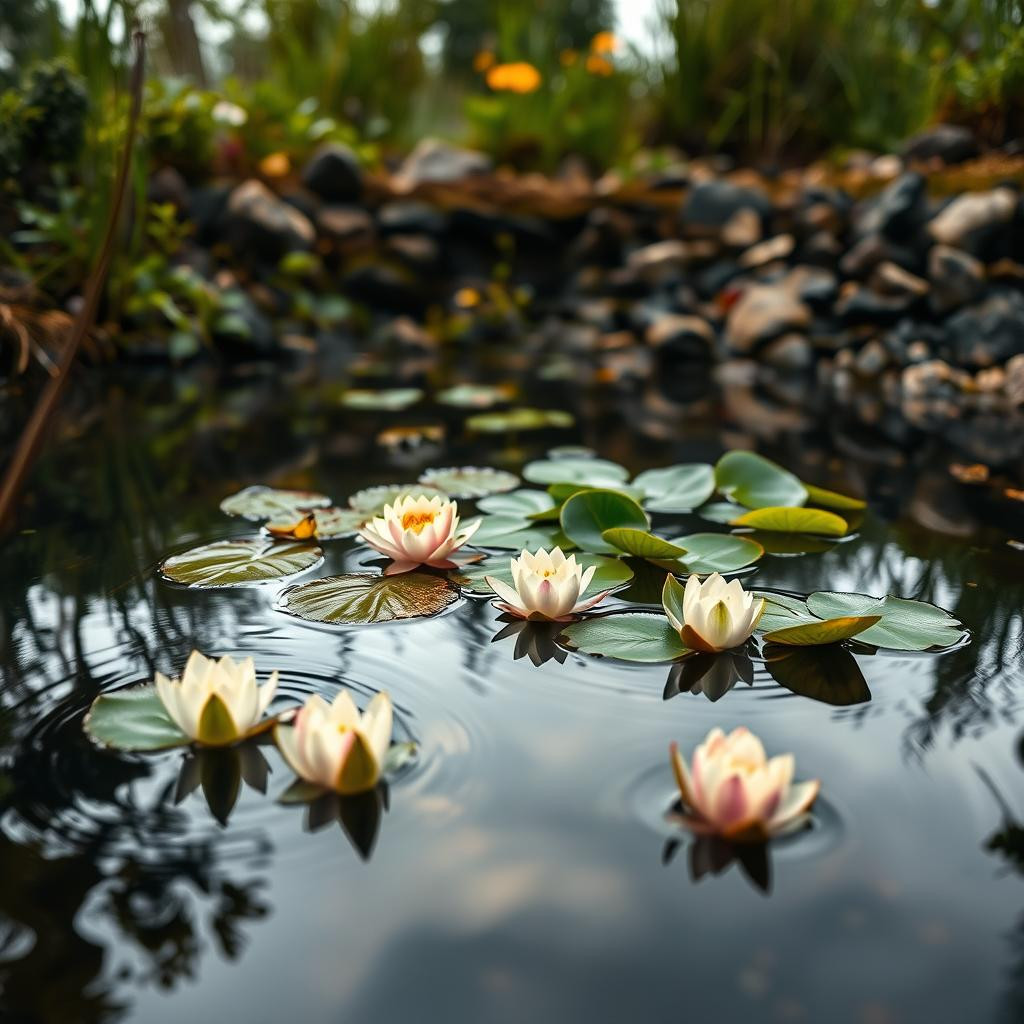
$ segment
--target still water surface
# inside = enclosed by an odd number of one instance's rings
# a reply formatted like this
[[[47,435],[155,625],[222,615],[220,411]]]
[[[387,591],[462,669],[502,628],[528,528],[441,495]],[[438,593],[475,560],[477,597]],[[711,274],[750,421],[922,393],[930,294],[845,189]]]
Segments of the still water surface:
[[[1020,1020],[1024,1014],[1024,773],[1021,750],[1024,553],[1007,544],[1013,519],[948,480],[945,455],[918,444],[900,466],[823,424],[759,439],[714,401],[685,406],[542,384],[530,401],[576,412],[576,429],[473,441],[458,428],[464,414],[425,405],[397,415],[346,412],[316,378],[266,375],[219,383],[201,375],[113,382],[95,413],[71,419],[37,471],[21,533],[6,546],[0,596],[3,687],[0,691],[0,1008],[5,1022],[355,1021],[800,1021],[868,1024]],[[518,658],[515,635],[491,642],[504,625],[487,600],[467,598],[436,619],[340,630],[313,627],[271,609],[277,587],[191,592],[157,582],[153,567],[170,551],[252,529],[219,513],[218,500],[250,482],[316,488],[339,500],[368,484],[412,480],[426,466],[489,464],[509,468],[562,443],[584,443],[634,469],[713,458],[735,444],[758,447],[813,482],[866,493],[872,508],[859,535],[820,554],[765,557],[751,580],[801,593],[823,588],[929,599],[954,612],[973,633],[973,643],[941,656],[882,654],[857,658],[867,688],[847,688],[848,707],[792,694],[756,664],[752,684],[665,696],[669,666],[637,666],[581,656]],[[380,799],[367,798],[339,821],[309,821],[305,809],[275,803],[292,778],[271,744],[251,756],[119,755],[96,750],[81,733],[82,715],[95,695],[180,669],[191,649],[254,657],[262,674],[279,668],[284,699],[350,686],[361,698],[386,688],[395,700],[398,738],[416,738],[421,754]],[[665,822],[673,797],[668,742],[691,749],[711,727],[741,724],[761,734],[770,752],[794,751],[800,777],[823,780],[812,830],[730,864]],[[390,451],[375,442],[381,428],[440,422],[449,428],[445,445]],[[331,542],[320,576],[354,566],[362,556],[350,542]]]

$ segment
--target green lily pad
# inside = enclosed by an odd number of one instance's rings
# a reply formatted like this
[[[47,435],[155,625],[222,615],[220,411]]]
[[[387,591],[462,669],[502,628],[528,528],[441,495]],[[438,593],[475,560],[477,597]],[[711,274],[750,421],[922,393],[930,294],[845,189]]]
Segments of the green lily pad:
[[[921,651],[933,648],[947,648],[960,642],[966,633],[962,624],[946,611],[931,604],[889,596],[879,599],[863,595],[831,592],[819,592],[810,595],[807,600],[808,610],[819,618],[880,615],[880,621],[856,636],[858,641],[893,650]]]
[[[615,548],[628,554],[643,558],[664,559],[680,558],[686,554],[686,549],[667,541],[662,538],[643,530],[625,527],[604,530],[601,537]]]
[[[489,546],[492,541],[499,541],[511,534],[521,533],[531,528],[531,522],[520,516],[512,515],[495,514],[480,517],[480,525],[473,534],[472,541],[474,546]]]
[[[155,686],[150,684],[101,695],[94,700],[84,720],[84,729],[89,736],[102,746],[129,751],[154,751],[189,745],[190,739],[171,719],[157,693]]]
[[[671,543],[685,550],[687,554],[669,567],[674,573],[708,575],[714,572],[725,573],[734,572],[759,560],[765,552],[760,544],[745,537],[721,533],[697,533],[672,539]]]
[[[664,468],[650,470],[640,473],[632,482],[633,486],[642,489],[645,495],[644,505],[651,511],[669,513],[689,511],[697,508],[709,499],[715,490],[714,468],[707,464],[681,464]]]
[[[559,445],[548,450],[547,455],[549,459],[586,459],[595,458],[597,454],[593,449],[582,445]]]
[[[449,468],[427,469],[419,476],[419,482],[444,492],[454,498],[475,498],[512,490],[520,483],[519,478],[511,473],[487,467],[453,467]]]
[[[788,646],[818,646],[838,643],[862,633],[881,619],[880,615],[848,616],[798,624],[773,630],[764,634],[764,640]]]
[[[624,612],[593,617],[568,625],[562,635],[567,644],[585,654],[602,655],[627,661],[649,663],[671,661],[688,653],[679,636],[663,615],[638,612]]]
[[[855,658],[848,649],[836,646],[796,648],[769,646],[765,650],[765,667],[775,681],[795,694],[833,706],[842,707],[857,705],[871,700],[871,693]]]
[[[408,408],[423,398],[423,390],[416,388],[375,389],[349,389],[342,395],[341,404],[348,408],[369,411],[400,411]]]
[[[350,496],[348,500],[351,507],[370,516],[382,514],[385,505],[392,504],[399,498],[405,495],[435,497],[433,496],[448,497],[444,492],[431,485],[416,482],[405,484],[392,484],[378,485],[363,489]]]
[[[324,509],[318,509],[314,512],[316,523],[316,535],[318,540],[327,540],[338,539],[354,535],[368,518],[368,514],[354,509],[332,507]]]
[[[361,573],[351,573],[317,579],[290,588],[283,593],[278,603],[278,609],[308,621],[335,624],[366,624],[437,615],[459,598],[459,591],[442,576],[416,571],[390,576]]]
[[[747,510],[741,505],[731,502],[711,502],[694,510],[695,514],[708,521],[730,526],[735,519],[744,514]]]
[[[256,584],[285,578],[319,565],[323,559],[323,550],[316,545],[308,542],[277,541],[260,537],[224,540],[200,546],[167,558],[161,565],[159,571],[162,577],[173,582],[201,588],[231,587]]]
[[[491,576],[511,585],[513,580],[509,556],[492,556],[483,562],[453,570],[449,574],[449,579],[464,590],[474,594],[489,595],[493,593],[485,578]],[[575,555],[577,562],[585,569],[595,565],[595,572],[589,587],[583,596],[591,595],[603,590],[615,588],[628,582],[633,576],[633,570],[620,559],[585,553],[579,553]]]
[[[575,548],[575,544],[555,525],[549,528],[531,525],[520,530],[495,534],[489,531],[485,540],[479,540],[476,533],[469,542],[476,547],[482,547],[519,552],[525,549],[533,552],[541,548],[549,551],[554,547],[558,547],[567,552]],[[484,517],[484,523],[489,519],[496,519],[505,517]]]
[[[280,489],[259,485],[246,488],[224,499],[220,504],[221,511],[232,516],[238,516],[254,521],[298,518],[303,512],[332,505],[328,496],[314,492]]]
[[[753,452],[741,451],[731,451],[721,457],[715,467],[715,478],[717,489],[726,497],[750,509],[783,506],[801,506],[807,501],[807,490],[796,476],[769,460]]]
[[[856,511],[865,509],[868,505],[863,500],[805,483],[803,483],[808,495],[807,503],[819,507],[841,511]]]
[[[549,495],[560,505],[574,495],[586,490],[595,489],[590,486],[571,483],[556,483],[548,486],[547,490]],[[640,489],[627,484],[602,484],[599,489],[623,495],[638,504],[642,501],[643,493]]]
[[[618,549],[603,538],[604,531],[618,527],[629,527],[643,531],[647,530],[650,524],[642,508],[633,500],[612,490],[593,489],[579,492],[570,497],[561,508],[560,519],[562,530],[579,548],[599,553],[616,553]]]
[[[846,534],[848,527],[846,520],[834,513],[819,509],[786,507],[765,507],[747,512],[733,521],[733,525],[751,527],[756,529],[786,533],[806,533],[819,536],[838,537]]]
[[[439,404],[460,408],[488,408],[496,404],[510,400],[512,396],[511,389],[506,387],[478,384],[460,384],[445,389],[437,393],[436,400]]]
[[[544,429],[564,429],[572,426],[575,421],[571,414],[562,410],[552,410],[523,407],[506,411],[483,413],[471,416],[466,421],[466,427],[470,432],[485,433],[508,433]]]
[[[487,513],[518,517],[526,519],[538,513],[543,513],[557,508],[556,503],[547,492],[539,490],[522,489],[505,493],[488,495],[477,502],[477,509]]]
[[[765,633],[819,621],[808,609],[805,599],[767,592],[753,591],[753,597],[765,599],[765,607],[757,627],[758,632]]]
[[[531,462],[524,467],[522,475],[528,481],[547,485],[554,484],[572,484],[589,488],[613,487],[626,481],[629,475],[628,471],[620,465],[606,460],[595,458],[558,458]]]

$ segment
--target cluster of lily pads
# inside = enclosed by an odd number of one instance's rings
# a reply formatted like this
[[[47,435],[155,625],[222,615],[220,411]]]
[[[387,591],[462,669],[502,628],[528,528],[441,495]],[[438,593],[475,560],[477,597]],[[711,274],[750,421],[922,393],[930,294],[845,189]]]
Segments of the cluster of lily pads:
[[[427,469],[415,482],[365,488],[337,507],[325,494],[253,486],[223,500],[224,513],[263,524],[259,533],[206,544],[166,558],[158,572],[169,582],[199,588],[243,586],[281,581],[323,563],[323,543],[356,535],[387,562],[292,585],[276,596],[276,609],[310,622],[354,626],[437,615],[465,595],[491,595],[532,659],[541,662],[545,643],[563,661],[568,651],[635,662],[672,662],[666,694],[701,689],[714,700],[738,680],[753,681],[751,655],[762,658],[772,676],[793,691],[815,696],[822,675],[848,679],[853,650],[939,651],[963,642],[966,630],[954,617],[931,603],[824,591],[805,596],[748,590],[723,576],[748,570],[768,552],[818,550],[853,534],[866,506],[858,499],[810,485],[754,452],[731,451],[714,465],[695,463],[648,470],[631,479],[626,468],[578,448],[560,448],[525,466],[521,476],[485,466]],[[390,748],[390,703],[386,741],[358,742],[360,718],[348,698],[338,720],[318,697],[297,713],[294,729],[277,719],[267,727],[258,715],[242,729],[211,675],[206,683],[190,682],[187,671],[178,691],[170,683],[99,697],[86,722],[89,733],[111,747],[154,749],[191,742],[207,745],[236,742],[272,726],[282,752],[305,784],[344,794],[372,788],[392,765],[409,757]],[[714,731],[696,752],[691,772],[672,754],[686,822],[729,838],[764,838],[802,819],[818,786],[791,784],[792,758],[767,761],[759,741],[742,730],[726,738]],[[700,777],[710,756],[719,759],[731,788],[712,809],[702,808],[690,776]],[[718,525],[717,530],[682,534],[670,522],[685,513]],[[641,580],[661,583],[654,593]],[[477,515],[464,514],[470,500]]]

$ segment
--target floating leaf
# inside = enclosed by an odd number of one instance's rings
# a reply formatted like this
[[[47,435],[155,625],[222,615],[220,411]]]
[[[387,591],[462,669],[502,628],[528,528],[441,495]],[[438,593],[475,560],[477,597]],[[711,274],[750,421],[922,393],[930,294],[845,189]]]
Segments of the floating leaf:
[[[441,404],[461,408],[487,408],[501,402],[508,401],[512,396],[512,391],[509,387],[478,384],[459,384],[437,392],[436,401]]]
[[[783,687],[798,695],[834,706],[843,707],[871,701],[871,693],[854,656],[847,649],[837,646],[798,648],[788,648],[768,646],[765,650],[765,666],[770,675]]]
[[[769,460],[753,452],[741,451],[731,451],[722,456],[714,468],[717,489],[728,498],[750,509],[783,506],[801,506],[807,501],[807,490],[796,476]]]
[[[568,499],[562,507],[560,515],[562,530],[576,545],[585,550],[602,553],[616,553],[617,548],[603,538],[604,531],[618,527],[629,527],[644,531],[648,530],[649,522],[642,508],[630,498],[611,490],[593,489],[578,492]]]
[[[278,604],[279,609],[308,621],[339,624],[365,624],[436,615],[458,599],[460,593],[442,576],[416,571],[391,576],[353,573],[322,578],[291,587],[282,594]]]
[[[419,476],[419,482],[444,492],[454,498],[474,498],[511,490],[519,484],[519,478],[511,473],[487,467],[450,467],[452,468],[427,469]]]
[[[853,511],[862,510],[867,507],[866,502],[860,499],[805,483],[803,483],[808,495],[807,503],[819,507],[841,511]]]
[[[324,509],[319,509],[315,511],[316,535],[319,540],[326,540],[337,539],[354,535],[368,518],[368,514],[357,510],[332,507]]]
[[[577,546],[555,524],[550,528],[532,526],[512,532],[503,532],[496,535],[488,534],[485,540],[478,540],[479,529],[470,542],[474,546],[519,552],[525,549],[533,552],[541,548],[548,550],[556,546],[567,552]],[[503,517],[485,517],[484,522],[489,518],[505,518]]]
[[[652,511],[668,513],[690,511],[705,503],[715,490],[714,468],[707,464],[681,464],[664,468],[649,470],[640,474],[632,481],[632,485],[641,489],[645,495],[645,506]]]
[[[575,418],[569,413],[562,410],[548,410],[529,408],[519,408],[507,411],[484,413],[469,417],[466,421],[466,426],[469,431],[483,433],[508,433],[532,430],[557,428],[561,429],[571,427]]]
[[[592,617],[570,625],[562,633],[569,645],[586,654],[597,654],[629,661],[649,663],[673,660],[689,652],[665,616],[650,613],[626,612]]]
[[[695,514],[706,520],[730,526],[734,520],[745,513],[746,509],[741,505],[731,502],[712,502],[697,508]]]
[[[547,485],[552,484],[574,484],[585,487],[612,487],[627,480],[629,475],[628,471],[620,465],[606,460],[594,458],[558,458],[531,462],[524,467],[522,476],[528,481]]]
[[[493,541],[499,541],[510,534],[523,532],[531,528],[530,522],[521,516],[497,514],[480,517],[480,525],[472,535],[472,545],[487,547]]]
[[[586,459],[595,458],[597,453],[592,449],[588,447],[580,445],[560,445],[552,448],[548,450],[547,455],[549,459]]]
[[[686,555],[670,566],[671,571],[686,574],[708,575],[714,572],[725,573],[734,572],[756,562],[763,556],[764,550],[761,545],[745,537],[720,533],[697,533],[672,539],[671,543],[685,549]]]
[[[416,388],[395,388],[378,390],[364,389],[349,389],[342,395],[341,404],[346,407],[359,410],[374,411],[401,411],[411,406],[423,398],[423,390]]]
[[[477,508],[483,512],[518,517],[525,519],[537,513],[542,513],[556,508],[556,503],[548,493],[540,490],[523,489],[500,494],[493,494],[483,498],[477,502]]]
[[[306,542],[282,542],[264,538],[245,538],[219,541],[194,548],[166,559],[160,566],[160,573],[167,580],[201,588],[230,587],[261,583],[287,577],[319,565],[323,559],[323,550],[314,544]]]
[[[880,621],[857,636],[857,641],[895,650],[915,651],[952,646],[962,640],[966,632],[960,622],[947,612],[931,604],[889,596],[880,599],[858,594],[819,592],[810,595],[807,600],[808,610],[819,618],[880,615]]]
[[[615,548],[628,554],[643,558],[664,559],[678,558],[686,554],[686,549],[648,532],[639,529],[618,527],[603,531],[602,538]]]
[[[822,536],[837,537],[845,535],[848,528],[847,522],[837,514],[820,509],[785,507],[765,507],[747,512],[733,521],[733,525],[751,527],[755,529],[788,533],[805,533]]]
[[[848,616],[798,624],[770,631],[764,634],[764,640],[788,646],[816,646],[832,644],[857,636],[880,620],[880,615]]]
[[[188,745],[191,741],[169,716],[153,685],[145,685],[101,695],[94,700],[84,720],[85,732],[100,744],[111,748],[130,751],[153,751]]]
[[[766,602],[764,611],[758,623],[757,630],[761,632],[769,632],[818,621],[808,609],[804,599],[772,593],[753,591],[754,598],[763,598]]]
[[[590,486],[573,483],[556,483],[548,486],[547,490],[549,495],[557,502],[562,504],[574,495],[586,490],[595,489]],[[639,489],[626,484],[601,484],[600,489],[620,494],[639,504],[643,497],[643,492]]]
[[[253,521],[298,519],[305,511],[332,505],[328,496],[314,492],[278,489],[254,484],[224,499],[220,504],[221,511],[232,516],[239,516]]]
[[[363,489],[350,496],[348,500],[353,509],[366,513],[368,517],[382,513],[386,504],[393,504],[399,498],[406,495],[434,497],[435,496],[448,497],[435,486],[414,482],[406,484],[391,484],[379,485]]]
[[[491,576],[511,585],[513,581],[509,556],[491,556],[485,562],[452,570],[449,574],[449,579],[470,593],[488,595],[493,593],[484,577]],[[585,569],[594,566],[595,572],[586,594],[591,594],[623,585],[633,577],[633,570],[620,559],[585,553],[575,554],[577,562]]]

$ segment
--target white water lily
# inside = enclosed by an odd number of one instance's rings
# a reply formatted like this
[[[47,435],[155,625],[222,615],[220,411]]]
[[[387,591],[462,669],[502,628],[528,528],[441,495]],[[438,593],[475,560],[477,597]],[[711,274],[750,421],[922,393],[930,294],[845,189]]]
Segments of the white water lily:
[[[513,587],[492,576],[485,576],[486,582],[502,600],[497,607],[519,618],[538,620],[567,621],[577,614],[594,606],[609,593],[604,591],[582,602],[578,599],[589,585],[596,570],[593,565],[584,570],[577,562],[574,555],[566,556],[557,545],[549,552],[542,548],[533,554],[524,549],[519,558],[510,559]]]
[[[469,540],[481,524],[479,519],[459,534],[458,503],[436,496],[430,497],[422,495],[403,495],[391,505],[385,505],[383,515],[374,518],[358,532],[371,547],[394,560],[385,570],[386,575],[406,572],[420,564],[449,570],[457,565],[450,556]]]
[[[790,753],[767,759],[763,745],[757,736],[744,727],[738,727],[727,735],[717,726],[694,751],[689,770],[675,742],[670,747],[673,770],[686,811],[684,821],[691,830],[699,834],[715,834],[731,840],[761,841],[799,828],[806,820],[807,812],[820,791],[820,781],[792,783],[796,759]]]
[[[171,679],[158,672],[155,679],[157,693],[168,714],[183,732],[196,742],[210,746],[228,745],[246,737],[256,729],[277,688],[278,674],[274,671],[262,687],[257,685],[253,660],[249,658],[236,662],[228,656],[215,660],[193,650],[180,679]]]
[[[702,583],[696,574],[690,576],[684,589],[672,575],[667,576],[663,592],[663,606],[671,624],[678,631],[683,642],[689,649],[710,653],[714,653],[734,648],[745,642],[752,634],[764,611],[765,601],[745,591],[738,579],[727,583],[717,572],[712,574]]]
[[[292,726],[277,725],[274,737],[281,752],[291,767],[302,779],[343,795],[349,795],[372,789],[378,782],[391,741],[393,718],[392,704],[386,692],[378,693],[370,702],[365,712],[361,715],[347,690],[342,689],[330,705],[318,695],[311,696],[297,713]]]

